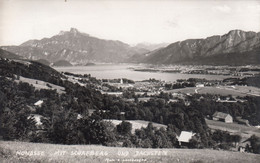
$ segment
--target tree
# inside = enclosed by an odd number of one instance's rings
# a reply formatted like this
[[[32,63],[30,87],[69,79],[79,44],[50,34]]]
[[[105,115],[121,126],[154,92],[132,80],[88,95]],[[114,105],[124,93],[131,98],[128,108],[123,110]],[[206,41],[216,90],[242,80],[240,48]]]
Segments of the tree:
[[[132,134],[131,133],[132,128],[132,124],[129,122],[123,121],[118,125],[116,126],[117,130],[118,133],[125,136],[128,135]]]
[[[234,141],[236,144],[236,146],[238,142],[240,142],[242,138],[240,135],[233,135],[232,137],[233,143]]]
[[[253,135],[248,139],[251,145],[251,149],[253,153],[260,154],[260,138],[254,135]]]
[[[189,147],[192,148],[199,148],[201,145],[201,140],[199,135],[197,134],[193,136],[192,137],[189,142]]]

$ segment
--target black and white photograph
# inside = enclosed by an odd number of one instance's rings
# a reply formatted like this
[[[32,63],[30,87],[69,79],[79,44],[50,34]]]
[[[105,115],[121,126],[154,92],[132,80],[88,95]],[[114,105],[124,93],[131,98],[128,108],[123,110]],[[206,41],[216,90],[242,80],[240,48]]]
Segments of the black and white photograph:
[[[260,0],[0,0],[0,162],[9,163],[179,163],[258,163],[260,159]]]

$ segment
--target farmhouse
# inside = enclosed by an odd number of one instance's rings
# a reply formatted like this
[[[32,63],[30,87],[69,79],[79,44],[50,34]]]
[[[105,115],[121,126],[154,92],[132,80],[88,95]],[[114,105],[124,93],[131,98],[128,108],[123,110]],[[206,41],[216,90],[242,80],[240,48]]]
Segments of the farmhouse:
[[[218,121],[222,121],[226,123],[233,123],[233,117],[229,114],[221,112],[215,112],[213,115],[213,120]]]
[[[236,103],[238,101],[236,100],[230,100],[230,98],[225,98],[227,99],[223,100],[219,98],[215,101],[217,102],[226,103]]]
[[[188,145],[190,140],[192,137],[193,136],[196,134],[191,132],[186,131],[182,131],[179,137],[178,138],[179,144],[180,146],[184,145]]]
[[[41,120],[42,119],[47,119],[43,116],[38,114],[30,114],[27,118],[27,119],[31,119],[35,122],[36,130],[43,130],[44,128],[43,124]]]
[[[196,87],[200,88],[204,87],[204,84],[196,84]]]
[[[171,103],[176,103],[180,100],[176,99],[169,99],[169,101],[167,103],[173,102]]]
[[[39,100],[33,104],[36,106],[37,106],[41,107],[43,103],[43,100]]]
[[[90,116],[97,110],[94,109],[88,109],[88,115]]]
[[[117,96],[117,97],[122,95],[124,93],[122,92],[105,92],[101,91],[102,94],[114,95]]]

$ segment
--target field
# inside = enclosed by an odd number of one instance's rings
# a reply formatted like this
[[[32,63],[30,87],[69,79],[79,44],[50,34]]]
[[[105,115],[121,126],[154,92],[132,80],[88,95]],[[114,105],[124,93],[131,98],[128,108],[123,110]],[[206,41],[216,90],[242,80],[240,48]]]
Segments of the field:
[[[126,122],[130,122],[132,125],[132,131],[130,132],[134,133],[136,129],[146,128],[149,122],[148,121],[138,120],[126,120]],[[152,121],[153,127],[159,128],[162,127],[166,129],[168,127],[165,125],[161,124],[153,122]],[[112,124],[116,126],[117,125],[121,123],[123,121],[119,120],[105,120],[111,122]]]
[[[238,134],[242,136],[242,140],[244,140],[248,138],[253,135],[260,137],[260,129],[257,128],[253,126],[248,126],[240,124],[234,123],[226,123],[218,121],[211,120],[207,120],[206,118],[206,122],[209,127],[210,128],[215,130],[218,129],[223,131],[227,131],[231,133]]]
[[[66,88],[56,85],[54,85],[54,84],[39,80],[27,78],[21,76],[20,75],[19,80],[14,80],[17,82],[24,82],[28,83],[32,85],[37,89],[39,90],[42,89],[56,89],[59,94],[64,93],[65,89]],[[48,83],[49,87],[47,85]]]
[[[96,145],[57,145],[53,144],[33,143],[22,142],[6,141],[0,141],[0,162],[24,163],[35,162],[83,162],[90,163],[109,162],[113,163],[118,162],[132,162],[165,163],[176,163],[174,162],[183,163],[193,163],[220,162],[231,163],[248,162],[252,163],[260,161],[260,155],[253,154],[249,153],[243,153],[227,151],[223,151],[207,149],[150,149],[132,148],[112,147],[108,147]]]
[[[232,86],[234,87],[228,86],[218,86],[216,87],[204,87],[200,88],[194,87],[190,87],[178,89],[176,89],[168,91],[166,92],[176,93],[180,92],[181,93],[192,94],[196,93],[205,94],[217,94],[225,96],[231,95],[234,96],[241,96],[239,97],[248,96],[260,96],[260,89],[255,87],[247,86]]]

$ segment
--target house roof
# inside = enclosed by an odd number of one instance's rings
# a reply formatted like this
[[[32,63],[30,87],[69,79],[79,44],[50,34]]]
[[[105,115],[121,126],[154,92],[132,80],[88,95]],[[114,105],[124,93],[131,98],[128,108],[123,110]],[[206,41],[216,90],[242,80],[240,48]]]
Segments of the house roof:
[[[192,136],[196,135],[194,133],[186,131],[182,131],[178,139],[178,141],[183,142],[189,142],[189,141],[192,137]]]
[[[43,100],[40,100],[36,102],[35,101],[34,105],[37,106],[41,105],[43,102]]]
[[[26,118],[28,119],[32,118],[36,123],[36,125],[42,125],[41,118],[44,116],[37,114],[29,114],[31,115]]]
[[[224,119],[229,115],[230,116],[229,114],[221,112],[215,112],[213,115],[213,117]]]

